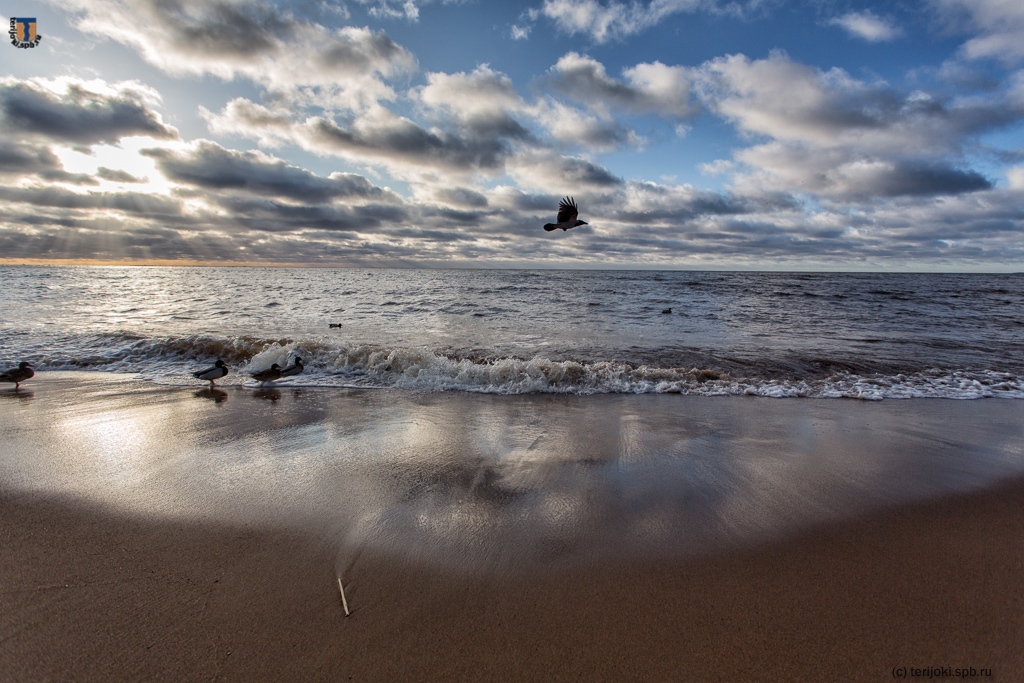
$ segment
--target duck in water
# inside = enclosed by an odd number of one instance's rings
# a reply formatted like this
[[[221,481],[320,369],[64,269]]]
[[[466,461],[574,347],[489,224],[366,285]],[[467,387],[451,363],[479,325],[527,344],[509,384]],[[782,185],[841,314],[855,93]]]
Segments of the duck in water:
[[[301,357],[296,356],[292,365],[288,366],[281,371],[281,377],[288,377],[297,375],[302,373],[304,369]]]
[[[270,368],[250,374],[253,378],[263,384],[274,381],[281,378],[282,374],[282,370],[278,364],[274,363]]]

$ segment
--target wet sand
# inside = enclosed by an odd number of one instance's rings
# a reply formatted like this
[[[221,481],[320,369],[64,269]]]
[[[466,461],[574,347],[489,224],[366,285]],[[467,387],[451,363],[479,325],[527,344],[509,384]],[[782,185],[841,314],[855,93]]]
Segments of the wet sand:
[[[99,373],[45,373],[21,392],[0,394],[0,586],[0,668],[2,680],[891,680],[896,667],[972,668],[999,681],[1024,676],[1024,479],[1021,466],[1024,409],[1012,401],[853,402],[662,397],[502,397],[315,391],[284,387],[261,395],[242,389],[207,395],[198,388],[168,388]],[[343,573],[352,616],[345,618],[335,580]]]

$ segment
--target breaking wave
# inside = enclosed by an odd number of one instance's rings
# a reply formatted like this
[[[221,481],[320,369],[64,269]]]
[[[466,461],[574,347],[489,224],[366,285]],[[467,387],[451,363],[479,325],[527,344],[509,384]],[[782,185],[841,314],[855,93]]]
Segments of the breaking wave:
[[[784,398],[849,398],[875,400],[890,398],[1024,398],[1024,377],[1008,372],[954,368],[935,368],[874,372],[843,359],[807,359],[807,363],[823,369],[813,374],[780,359],[706,359],[701,366],[676,366],[647,358],[630,360],[553,358],[540,355],[525,359],[487,352],[345,343],[337,340],[210,336],[206,335],[151,337],[127,333],[67,336],[49,342],[46,349],[24,349],[23,357],[41,370],[89,370],[133,373],[159,384],[178,385],[197,383],[189,373],[220,357],[232,370],[220,383],[225,385],[253,383],[248,374],[302,356],[306,368],[303,374],[277,383],[281,386],[380,388],[427,391],[458,391],[500,394],[535,394],[672,393],[709,396],[746,395]]]

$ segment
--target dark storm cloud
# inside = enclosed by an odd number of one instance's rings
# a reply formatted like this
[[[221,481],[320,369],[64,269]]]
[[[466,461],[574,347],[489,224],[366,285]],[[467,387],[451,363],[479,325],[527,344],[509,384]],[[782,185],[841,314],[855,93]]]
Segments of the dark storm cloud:
[[[162,139],[177,139],[177,131],[163,124],[157,114],[148,108],[140,94],[130,89],[122,89],[116,94],[102,94],[90,91],[85,84],[70,82],[62,96],[27,81],[7,80],[0,83],[0,120],[6,135],[25,136],[38,136],[59,141],[89,145],[102,142],[113,143],[127,136],[145,136]]]
[[[399,201],[396,196],[377,187],[361,176],[350,174],[335,174],[327,178],[315,175],[309,171],[259,153],[228,150],[213,142],[200,141],[194,149],[183,153],[163,149],[142,150],[142,154],[154,158],[162,172],[171,180],[210,190],[241,190],[262,196],[282,197],[308,202],[329,202],[336,199],[371,199],[381,201]]]

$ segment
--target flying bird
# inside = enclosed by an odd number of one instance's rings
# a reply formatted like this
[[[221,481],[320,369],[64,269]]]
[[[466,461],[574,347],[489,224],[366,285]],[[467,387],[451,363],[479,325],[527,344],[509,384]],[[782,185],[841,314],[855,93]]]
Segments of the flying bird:
[[[282,370],[278,364],[274,363],[271,368],[256,372],[251,375],[253,378],[261,383],[271,382],[281,378],[282,374]]]
[[[193,376],[198,379],[210,382],[211,387],[215,386],[215,380],[223,377],[227,375],[229,371],[227,366],[222,360],[218,359],[214,366],[200,371],[194,372]]]
[[[543,226],[545,231],[553,231],[560,228],[564,231],[582,225],[587,225],[587,222],[578,219],[578,207],[572,197],[564,197],[559,204],[559,210],[556,218],[557,222],[553,224],[549,223]]]
[[[281,377],[288,377],[297,375],[303,372],[304,368],[301,357],[296,356],[294,360],[293,364],[281,370]]]
[[[12,368],[0,373],[0,381],[5,382],[14,382],[16,391],[22,382],[34,376],[33,370],[28,362],[22,361],[17,368]]]

